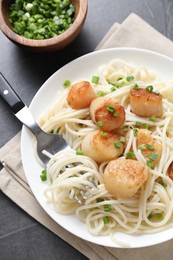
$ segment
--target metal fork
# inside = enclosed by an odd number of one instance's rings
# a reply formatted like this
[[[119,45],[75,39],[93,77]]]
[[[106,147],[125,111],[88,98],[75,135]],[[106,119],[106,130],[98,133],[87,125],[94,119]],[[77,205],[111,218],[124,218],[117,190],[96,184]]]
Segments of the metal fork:
[[[45,151],[53,155],[65,149],[71,149],[64,138],[59,135],[45,133],[39,126],[35,120],[30,110],[29,109],[23,102],[17,94],[13,89],[9,83],[4,77],[1,72],[0,75],[0,95],[3,99],[10,107],[15,116],[31,131],[36,138],[37,142],[37,154],[39,158],[41,163],[46,167],[50,159],[44,152]],[[78,198],[76,194],[75,193],[74,198],[80,205],[82,201]],[[93,179],[91,181],[96,188],[97,185]],[[88,190],[90,193],[92,192],[90,188],[88,186]],[[85,196],[82,197],[85,199]]]

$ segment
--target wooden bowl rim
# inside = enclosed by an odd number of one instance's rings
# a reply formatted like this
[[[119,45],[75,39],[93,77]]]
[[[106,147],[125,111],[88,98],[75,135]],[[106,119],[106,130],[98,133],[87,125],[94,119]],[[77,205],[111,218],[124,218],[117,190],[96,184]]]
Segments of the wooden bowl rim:
[[[69,39],[79,30],[80,32],[81,27],[83,24],[85,20],[87,14],[88,4],[88,0],[79,0],[79,10],[77,15],[72,25],[63,33],[55,37],[54,37],[47,39],[39,40],[29,39],[19,35],[12,30],[6,23],[2,14],[2,4],[3,0],[1,1],[0,2],[0,28],[3,33],[10,39],[14,42],[19,43],[17,44],[23,45],[27,47],[31,47],[36,48],[54,46],[52,45],[57,45],[58,43],[63,45],[64,42],[69,41]]]

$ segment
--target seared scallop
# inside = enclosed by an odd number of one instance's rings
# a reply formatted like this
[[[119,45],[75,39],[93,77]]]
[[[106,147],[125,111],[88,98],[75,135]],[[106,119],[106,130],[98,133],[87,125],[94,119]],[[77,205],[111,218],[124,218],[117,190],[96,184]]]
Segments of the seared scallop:
[[[162,152],[162,147],[160,143],[152,137],[151,132],[151,131],[144,129],[139,129],[137,135],[137,148],[140,149],[144,157],[148,160],[150,160],[153,165],[153,166],[157,164],[160,159]]]
[[[109,193],[113,195],[113,197],[117,198],[128,199],[132,197],[137,193],[139,189],[147,180],[148,179],[149,173],[146,167],[141,162],[132,160],[130,159],[126,159],[118,158],[118,159],[110,161],[105,170],[104,175],[104,183],[106,188]]]
[[[73,85],[70,90],[67,97],[67,101],[70,106],[74,109],[80,109],[89,107],[92,100],[96,98],[97,96],[93,88],[89,82],[87,81],[82,81]]]
[[[82,142],[82,150],[84,154],[84,155],[88,156],[94,160],[98,163],[101,163],[105,161],[114,159],[120,156],[123,152],[123,145],[120,141],[121,136],[115,133],[111,132],[103,132],[99,130],[97,130],[87,135]]]
[[[130,100],[131,110],[134,114],[145,117],[156,116],[160,117],[162,114],[162,96],[159,94],[157,94],[152,91],[148,91],[145,89],[140,88],[138,89],[131,89],[130,92]]]
[[[105,131],[111,131],[119,128],[124,124],[125,118],[125,112],[123,106],[121,106],[117,100],[113,98],[110,98],[108,99],[104,97],[98,97],[91,102],[90,109],[90,114],[93,121],[100,127]]]

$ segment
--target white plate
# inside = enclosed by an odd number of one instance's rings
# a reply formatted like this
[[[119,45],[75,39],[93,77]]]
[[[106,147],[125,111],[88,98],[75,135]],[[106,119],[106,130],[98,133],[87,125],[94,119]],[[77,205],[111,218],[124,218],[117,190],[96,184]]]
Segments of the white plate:
[[[161,78],[168,79],[172,79],[173,65],[173,60],[165,56],[149,51],[139,49],[125,48],[118,48],[114,49],[111,49],[94,52],[81,57],[71,62],[53,74],[43,85],[37,93],[31,103],[30,108],[36,118],[38,118],[45,109],[51,105],[63,90],[63,83],[67,78],[73,82],[81,79],[90,80],[97,71],[98,67],[102,64],[107,63],[112,59],[119,58],[126,60],[128,62],[141,66],[145,66],[159,74]],[[100,245],[112,247],[119,247],[119,245],[112,242],[108,236],[103,237],[91,235],[87,230],[85,224],[79,221],[75,215],[61,215],[55,212],[53,208],[47,203],[43,194],[46,187],[46,183],[43,183],[40,179],[40,173],[42,169],[39,164],[38,164],[34,155],[33,142],[33,137],[29,130],[24,127],[23,126],[21,142],[21,150],[23,165],[26,177],[31,188],[38,202],[51,218],[55,220],[59,225],[73,234],[83,239]],[[173,228],[172,228],[159,233],[148,235],[141,235],[137,236],[133,235],[127,235],[123,233],[117,233],[117,238],[125,242],[129,243],[132,248],[149,246],[163,242],[173,238]]]

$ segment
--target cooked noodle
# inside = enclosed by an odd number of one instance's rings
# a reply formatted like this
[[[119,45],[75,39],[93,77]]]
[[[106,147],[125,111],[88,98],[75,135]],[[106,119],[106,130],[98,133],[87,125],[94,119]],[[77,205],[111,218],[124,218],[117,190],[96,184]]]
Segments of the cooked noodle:
[[[157,74],[145,68],[140,68],[120,60],[114,60],[107,64],[103,65],[98,68],[97,74],[100,78],[99,85],[92,84],[96,91],[103,91],[107,97],[116,97],[124,108],[126,113],[126,120],[123,126],[129,129],[129,138],[124,153],[125,155],[133,146],[133,150],[138,161],[146,164],[146,159],[136,145],[136,138],[132,132],[136,122],[149,125],[152,135],[162,146],[162,154],[160,160],[154,169],[148,168],[150,175],[148,180],[131,199],[115,199],[105,188],[103,180],[104,170],[108,162],[104,162],[99,166],[91,158],[81,155],[76,155],[75,151],[63,151],[53,156],[47,168],[48,187],[45,192],[46,200],[50,202],[59,213],[64,214],[75,212],[77,217],[82,221],[86,223],[89,232],[95,235],[112,235],[118,231],[129,233],[141,234],[158,232],[165,229],[173,226],[172,212],[173,206],[173,182],[169,177],[167,173],[168,168],[173,160],[173,105],[166,91],[173,87],[172,82],[167,82],[159,78]],[[98,128],[95,123],[91,120],[88,108],[77,110],[71,108],[68,104],[66,100],[68,89],[65,89],[60,100],[50,109],[44,113],[40,120],[40,125],[44,131],[58,133],[63,136],[74,150],[81,150],[81,142],[88,133],[92,132]],[[163,95],[163,113],[162,117],[152,121],[148,118],[137,116],[131,112],[129,100],[129,92],[134,82],[143,88],[150,84]],[[120,78],[124,78],[130,75],[134,76],[133,82],[130,82],[115,91],[111,91],[112,86],[107,81],[116,81]],[[84,205],[79,205],[74,199],[75,194],[83,201]],[[107,205],[111,205],[112,211],[105,211],[103,207]],[[106,225],[103,221],[104,217],[109,217],[110,221]],[[97,183],[98,187],[94,187],[90,177]],[[86,195],[86,199],[83,200],[80,190]],[[88,186],[93,193],[91,195]],[[97,202],[101,198],[105,200]],[[123,154],[121,158],[126,158]]]

